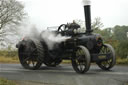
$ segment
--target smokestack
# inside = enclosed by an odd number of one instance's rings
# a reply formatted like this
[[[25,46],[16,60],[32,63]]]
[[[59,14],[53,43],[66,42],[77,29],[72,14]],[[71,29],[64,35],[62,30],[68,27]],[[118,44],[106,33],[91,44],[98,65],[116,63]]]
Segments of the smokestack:
[[[91,3],[91,1],[89,0],[83,0],[84,11],[85,15],[85,23],[86,29],[86,33],[90,34],[92,32],[91,27],[91,9],[90,11],[91,7],[90,9]]]

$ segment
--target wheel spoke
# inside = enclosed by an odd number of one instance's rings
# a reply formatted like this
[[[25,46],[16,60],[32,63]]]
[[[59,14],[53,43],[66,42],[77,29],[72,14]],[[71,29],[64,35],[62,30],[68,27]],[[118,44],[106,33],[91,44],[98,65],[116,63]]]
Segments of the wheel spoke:
[[[108,70],[113,67],[115,63],[112,62],[115,62],[115,58],[114,53],[115,55],[114,50],[111,45],[107,44],[105,44],[102,48],[100,53],[104,52],[102,53],[107,55],[105,55],[105,56],[107,60],[98,62],[97,63],[100,68],[104,70]]]
[[[82,71],[83,70],[80,62],[80,71]]]
[[[24,63],[30,59],[30,57],[28,57],[24,59],[23,63]]]

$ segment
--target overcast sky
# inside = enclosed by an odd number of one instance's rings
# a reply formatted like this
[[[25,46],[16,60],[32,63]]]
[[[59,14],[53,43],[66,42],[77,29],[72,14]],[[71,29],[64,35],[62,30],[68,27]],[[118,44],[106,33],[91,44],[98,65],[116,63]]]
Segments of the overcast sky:
[[[84,12],[82,4],[82,0],[19,0],[22,1],[25,5],[25,10],[28,14],[30,21],[38,27],[42,29],[46,29],[46,27],[55,26],[57,26],[64,23],[70,22],[75,19],[80,19],[84,20]],[[128,25],[128,0],[91,0],[91,9],[92,19],[93,21],[95,17],[101,17],[101,21],[103,22],[105,28],[106,27],[112,27],[116,25]]]

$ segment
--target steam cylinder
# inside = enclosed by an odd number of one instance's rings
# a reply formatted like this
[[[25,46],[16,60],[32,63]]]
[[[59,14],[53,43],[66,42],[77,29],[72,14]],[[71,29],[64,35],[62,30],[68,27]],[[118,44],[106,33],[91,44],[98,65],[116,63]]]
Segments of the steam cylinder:
[[[91,3],[91,1],[89,0],[83,0],[84,11],[85,15],[85,23],[86,29],[86,33],[89,34],[92,32],[91,27],[91,9],[90,11],[91,7],[90,9]]]

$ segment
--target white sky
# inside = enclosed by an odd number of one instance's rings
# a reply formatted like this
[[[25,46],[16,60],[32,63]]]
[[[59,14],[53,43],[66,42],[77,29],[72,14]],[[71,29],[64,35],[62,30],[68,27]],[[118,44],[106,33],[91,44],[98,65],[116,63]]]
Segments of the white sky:
[[[46,29],[46,27],[55,26],[69,22],[70,22],[75,19],[80,19],[84,20],[84,12],[82,4],[82,0],[19,0],[22,1],[25,5],[25,9],[28,14],[29,18],[30,16],[30,21],[38,27],[42,29]],[[103,22],[105,28],[106,27],[112,27],[116,25],[128,25],[128,0],[91,0],[92,5],[91,8],[92,19],[93,21],[95,17],[101,17],[101,21]]]

